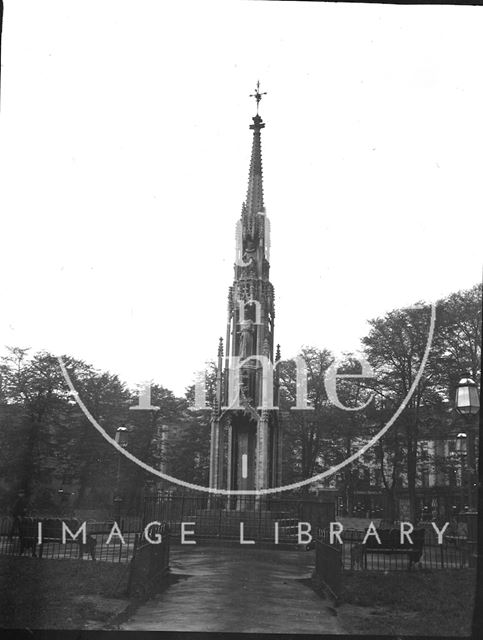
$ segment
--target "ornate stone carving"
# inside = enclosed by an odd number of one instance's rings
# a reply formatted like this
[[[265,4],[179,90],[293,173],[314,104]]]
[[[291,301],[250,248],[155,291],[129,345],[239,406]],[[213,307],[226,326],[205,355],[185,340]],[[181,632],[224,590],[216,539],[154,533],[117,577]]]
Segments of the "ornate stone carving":
[[[246,358],[253,354],[253,320],[245,320],[241,325],[240,352],[239,354],[242,359]]]

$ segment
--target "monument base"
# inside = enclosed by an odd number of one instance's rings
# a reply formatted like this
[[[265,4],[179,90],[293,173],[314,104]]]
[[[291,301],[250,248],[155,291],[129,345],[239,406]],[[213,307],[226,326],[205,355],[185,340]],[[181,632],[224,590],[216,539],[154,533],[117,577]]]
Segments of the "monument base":
[[[266,510],[252,511],[241,511],[222,509],[198,509],[192,514],[187,516],[185,521],[191,523],[189,529],[194,531],[193,538],[210,536],[214,537],[247,540],[265,540],[297,543],[298,521],[292,514],[285,512],[275,512]]]

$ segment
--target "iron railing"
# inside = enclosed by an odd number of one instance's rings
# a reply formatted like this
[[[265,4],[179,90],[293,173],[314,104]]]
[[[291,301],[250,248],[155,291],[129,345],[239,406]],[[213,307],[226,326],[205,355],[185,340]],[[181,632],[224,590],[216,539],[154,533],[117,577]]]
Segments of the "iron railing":
[[[315,578],[321,586],[328,590],[331,596],[338,600],[340,597],[342,585],[342,563],[341,550],[334,545],[330,545],[316,538],[315,543]]]
[[[38,557],[50,559],[77,559],[113,562],[128,562],[133,558],[136,536],[142,533],[142,518],[128,518],[122,519],[118,526],[123,538],[115,533],[108,542],[114,523],[114,519],[103,522],[86,521],[86,545],[81,542],[81,534],[76,540],[72,540],[69,534],[66,535],[66,543],[62,542],[62,521],[75,534],[82,523],[80,520],[71,518],[13,518],[9,516],[0,518],[0,555],[34,555]],[[39,545],[38,530],[38,523],[42,522],[42,543]]]
[[[334,536],[331,544],[329,530],[325,529],[318,532],[318,539],[338,549],[341,555],[341,565],[343,570],[368,570],[387,571],[408,569],[411,564],[409,560],[410,548],[391,549],[377,548],[374,537],[370,538],[371,542],[365,549],[362,543],[365,535],[365,531],[353,530],[344,530],[340,535],[343,543],[341,545]],[[442,544],[438,544],[436,534],[431,536],[427,530],[421,556],[416,562],[418,568],[431,569],[461,569],[473,566],[473,549],[470,541],[452,536],[443,534]]]
[[[277,536],[279,542],[297,543],[299,522],[308,522],[313,530],[326,527],[335,519],[335,504],[303,499],[266,496],[228,496],[190,494],[186,495],[163,495],[146,498],[143,519],[144,523],[155,521],[167,522],[173,536],[179,537],[182,523],[190,523],[188,529],[194,531],[195,538],[208,538],[239,539],[242,522],[244,538],[262,541],[274,541]]]
[[[168,582],[170,541],[169,527],[163,523],[149,527],[149,536],[151,541],[156,541],[155,543],[147,541],[145,537],[136,534],[134,546],[134,553],[130,565],[127,591],[128,595],[143,598],[162,588]]]

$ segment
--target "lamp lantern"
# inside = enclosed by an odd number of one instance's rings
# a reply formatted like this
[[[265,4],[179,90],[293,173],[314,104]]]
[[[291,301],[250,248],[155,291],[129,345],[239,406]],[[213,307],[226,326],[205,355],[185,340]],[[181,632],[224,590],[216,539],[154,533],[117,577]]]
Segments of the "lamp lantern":
[[[470,377],[465,377],[460,380],[456,389],[455,406],[457,412],[463,416],[470,416],[475,415],[478,413],[480,405],[478,391],[476,383]]]
[[[461,455],[462,455],[466,454],[467,450],[467,434],[464,432],[460,432],[457,434],[456,441],[456,451]]]
[[[115,439],[116,443],[125,449],[128,445],[128,438],[129,438],[127,429],[125,426],[121,426],[116,430]]]

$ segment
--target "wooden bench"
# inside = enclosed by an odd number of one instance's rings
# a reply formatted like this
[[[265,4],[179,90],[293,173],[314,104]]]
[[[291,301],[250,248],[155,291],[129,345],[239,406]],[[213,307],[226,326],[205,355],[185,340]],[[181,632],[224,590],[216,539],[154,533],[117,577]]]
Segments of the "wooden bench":
[[[423,552],[425,533],[425,529],[416,529],[409,535],[412,541],[412,545],[408,540],[406,536],[401,544],[401,534],[399,529],[376,529],[378,535],[380,540],[380,545],[375,535],[370,535],[364,544],[361,543],[364,568],[367,568],[367,553],[402,554],[408,556],[408,569],[411,569],[415,563],[419,563]]]

